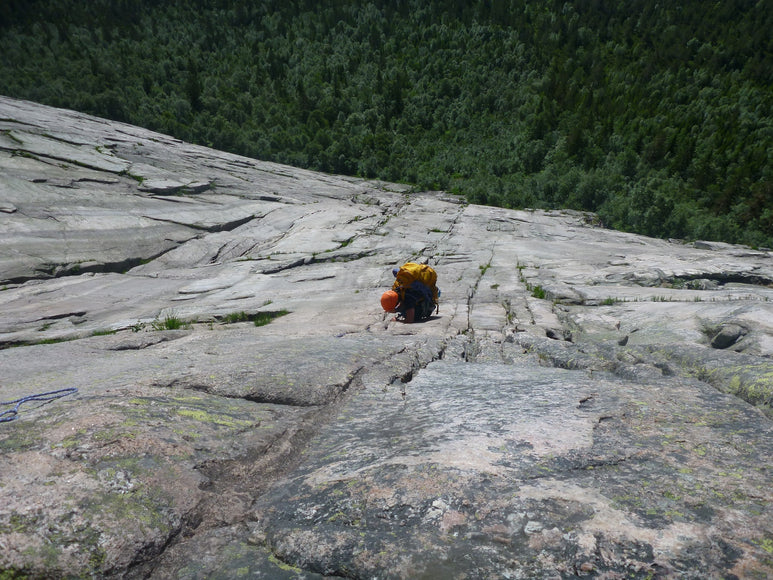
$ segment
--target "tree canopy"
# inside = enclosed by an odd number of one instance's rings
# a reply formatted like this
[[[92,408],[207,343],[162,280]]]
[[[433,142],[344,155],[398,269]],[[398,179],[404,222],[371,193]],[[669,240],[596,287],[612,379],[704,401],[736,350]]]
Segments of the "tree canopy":
[[[158,0],[9,0],[0,6],[0,93],[128,122],[227,151],[316,170],[411,183],[421,188],[456,191],[472,202],[518,208],[569,208],[596,212],[605,226],[654,236],[716,240],[773,247],[773,10],[766,0],[683,1],[674,3],[634,0],[628,2],[505,0],[446,1],[382,0],[325,3],[306,0],[190,0],[171,3]]]

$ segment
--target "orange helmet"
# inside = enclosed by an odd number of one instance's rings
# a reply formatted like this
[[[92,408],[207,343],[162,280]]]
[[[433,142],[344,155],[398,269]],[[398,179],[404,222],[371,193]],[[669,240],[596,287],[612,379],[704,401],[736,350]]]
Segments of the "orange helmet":
[[[398,303],[399,299],[398,294],[392,290],[388,290],[382,294],[381,300],[381,304],[383,309],[388,312],[394,310]]]

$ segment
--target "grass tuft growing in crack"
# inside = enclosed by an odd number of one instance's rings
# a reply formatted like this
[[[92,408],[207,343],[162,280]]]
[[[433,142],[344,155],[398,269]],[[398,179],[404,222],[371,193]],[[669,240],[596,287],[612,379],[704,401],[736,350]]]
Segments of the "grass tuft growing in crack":
[[[172,313],[165,315],[164,320],[159,320],[158,318],[151,323],[152,328],[157,331],[166,330],[172,330],[187,329],[191,328],[191,322],[186,321]]]
[[[117,334],[117,330],[111,329],[104,329],[100,330],[96,330],[91,333],[91,336],[104,336]]]
[[[226,324],[230,324],[247,321],[251,318],[249,315],[243,311],[232,313],[226,315],[223,320]]]
[[[532,286],[531,284],[527,284],[527,288],[531,293],[533,297],[540,299],[546,299],[546,291],[540,285],[536,285]]]
[[[263,326],[268,324],[276,318],[289,314],[289,310],[280,310],[278,311],[268,311],[253,313],[248,313],[244,311],[230,313],[222,317],[223,318],[218,317],[224,324],[234,324],[236,323],[252,321],[255,326]]]
[[[254,316],[254,323],[255,327],[267,325],[276,318],[289,314],[289,311],[283,309],[283,310],[272,312],[261,312]]]

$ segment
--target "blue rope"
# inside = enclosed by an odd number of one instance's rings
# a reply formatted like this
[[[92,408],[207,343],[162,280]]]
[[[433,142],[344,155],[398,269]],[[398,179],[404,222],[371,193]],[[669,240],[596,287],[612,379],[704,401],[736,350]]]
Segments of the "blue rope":
[[[72,394],[77,393],[78,388],[66,388],[58,390],[42,393],[26,396],[16,400],[4,402],[0,402],[0,406],[11,405],[15,405],[13,409],[7,410],[0,413],[0,423],[14,421],[18,415],[19,408],[23,403],[31,401],[49,401],[63,397]]]

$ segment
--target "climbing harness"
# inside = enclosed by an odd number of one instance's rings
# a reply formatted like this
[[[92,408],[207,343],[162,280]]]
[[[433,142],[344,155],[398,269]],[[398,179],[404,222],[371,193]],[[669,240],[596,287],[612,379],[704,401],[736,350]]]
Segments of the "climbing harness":
[[[44,402],[54,400],[72,394],[77,393],[78,389],[73,387],[26,396],[16,400],[4,402],[0,402],[0,406],[15,405],[13,409],[9,409],[0,413],[0,422],[9,422],[15,420],[18,415],[19,408],[23,403],[33,401],[40,401]]]

